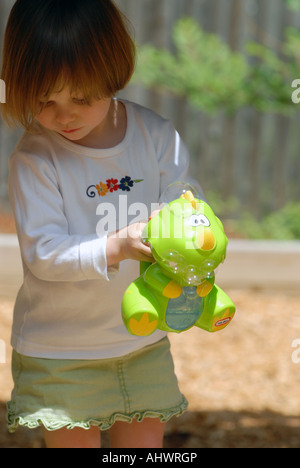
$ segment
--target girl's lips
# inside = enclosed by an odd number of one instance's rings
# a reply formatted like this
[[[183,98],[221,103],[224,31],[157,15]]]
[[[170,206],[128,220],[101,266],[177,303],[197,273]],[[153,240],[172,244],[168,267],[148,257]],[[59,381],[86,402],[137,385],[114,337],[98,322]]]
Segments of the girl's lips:
[[[63,130],[62,131],[63,133],[67,133],[67,134],[76,132],[76,131],[80,130],[78,127],[77,129]]]

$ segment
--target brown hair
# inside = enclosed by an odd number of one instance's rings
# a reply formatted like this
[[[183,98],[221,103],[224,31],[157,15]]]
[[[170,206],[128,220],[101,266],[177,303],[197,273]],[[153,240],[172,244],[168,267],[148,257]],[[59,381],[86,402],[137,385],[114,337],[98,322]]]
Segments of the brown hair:
[[[6,104],[1,104],[1,110],[4,118],[10,124],[20,124],[29,130],[37,111],[39,101],[42,95],[46,98],[58,87],[63,88],[67,83],[73,92],[80,91],[88,101],[112,96],[125,87],[133,74],[135,62],[135,45],[128,31],[127,20],[111,0],[17,0],[10,14],[5,32],[1,78],[6,84]]]

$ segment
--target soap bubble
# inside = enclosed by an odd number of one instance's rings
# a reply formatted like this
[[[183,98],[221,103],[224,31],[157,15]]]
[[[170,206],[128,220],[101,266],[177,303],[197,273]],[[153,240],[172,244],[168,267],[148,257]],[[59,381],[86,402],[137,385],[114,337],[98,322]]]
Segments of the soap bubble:
[[[186,182],[174,182],[168,186],[162,194],[159,201],[162,205],[167,204],[173,201],[178,199],[187,192],[189,191],[193,194],[195,198],[200,199],[200,196],[198,192],[194,186]]]

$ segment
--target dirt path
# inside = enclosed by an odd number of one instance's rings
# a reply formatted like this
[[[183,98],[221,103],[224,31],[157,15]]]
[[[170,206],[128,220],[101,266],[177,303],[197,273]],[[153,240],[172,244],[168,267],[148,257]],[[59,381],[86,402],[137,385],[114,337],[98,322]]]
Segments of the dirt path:
[[[292,357],[300,356],[292,346],[293,341],[300,340],[300,294],[287,296],[283,293],[251,291],[228,291],[237,305],[238,312],[235,319],[227,329],[217,334],[209,334],[200,330],[193,329],[180,335],[171,335],[172,348],[178,377],[182,391],[188,399],[190,404],[188,412],[179,419],[174,419],[168,424],[165,442],[166,447],[198,448],[235,447],[251,447],[300,448],[300,364],[293,362]],[[40,431],[30,431],[22,429],[12,436],[7,433],[5,421],[5,403],[9,398],[11,389],[10,362],[11,351],[9,341],[13,303],[11,298],[0,297],[0,339],[6,343],[6,364],[0,364],[0,447],[43,447]],[[104,445],[108,444],[105,438]]]

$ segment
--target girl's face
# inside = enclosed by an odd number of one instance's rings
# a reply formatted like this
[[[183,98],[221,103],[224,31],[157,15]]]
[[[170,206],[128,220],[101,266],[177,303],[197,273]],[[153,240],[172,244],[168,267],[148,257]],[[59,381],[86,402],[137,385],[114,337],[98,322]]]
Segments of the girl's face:
[[[47,129],[58,133],[67,139],[74,142],[88,146],[89,140],[94,141],[97,137],[101,137],[108,127],[111,103],[111,98],[106,98],[99,100],[94,100],[89,104],[79,95],[72,95],[67,87],[61,91],[52,93],[48,100],[41,99],[41,111],[35,116],[38,122]]]

